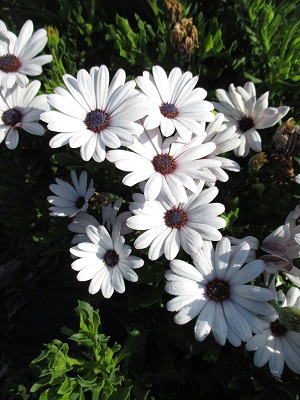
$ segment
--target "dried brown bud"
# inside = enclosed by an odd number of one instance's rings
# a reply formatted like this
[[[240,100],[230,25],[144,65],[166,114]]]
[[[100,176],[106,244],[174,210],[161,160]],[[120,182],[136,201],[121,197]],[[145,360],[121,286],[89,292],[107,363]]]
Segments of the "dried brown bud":
[[[295,173],[294,173],[292,157],[287,156],[283,154],[275,153],[274,152],[271,156],[271,160],[272,164],[273,172],[274,179],[278,181],[280,183],[284,182],[287,178],[293,180],[295,179]]]
[[[249,170],[252,171],[258,171],[264,164],[269,162],[265,153],[263,152],[259,152],[250,158],[248,165]]]
[[[198,46],[198,32],[196,27],[193,23],[193,18],[183,18],[181,21],[176,23],[172,32],[172,39],[176,49],[180,51],[184,49],[190,60],[191,54],[194,48]]]
[[[164,2],[167,10],[167,16],[173,25],[174,24],[181,19],[183,9],[183,5],[177,0],[165,0]]]
[[[300,155],[300,126],[295,124],[294,118],[289,118],[284,124],[278,127],[273,138],[273,143],[277,151],[278,152],[287,156],[287,157],[296,155]]]

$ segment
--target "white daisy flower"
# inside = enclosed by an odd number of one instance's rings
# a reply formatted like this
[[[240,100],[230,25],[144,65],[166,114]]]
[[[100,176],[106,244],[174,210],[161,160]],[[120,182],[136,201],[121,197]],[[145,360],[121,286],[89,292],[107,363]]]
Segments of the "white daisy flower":
[[[80,211],[86,211],[88,207],[88,201],[95,191],[95,189],[93,186],[93,180],[90,181],[88,186],[87,179],[87,172],[83,171],[80,175],[78,180],[75,170],[72,170],[71,173],[72,185],[58,178],[55,179],[57,184],[52,184],[49,186],[50,190],[57,196],[47,196],[47,201],[54,205],[48,209],[51,211],[50,216],[73,216]]]
[[[293,282],[293,276],[294,274],[297,282],[297,275],[298,269],[293,265],[292,260],[300,258],[300,224],[298,224],[300,213],[300,207],[296,206],[295,210],[290,213],[286,219],[285,224],[281,225],[265,238],[259,248],[268,254],[259,257],[264,260],[266,265],[265,271],[264,273],[266,282],[267,282],[271,274],[277,275],[278,271],[282,271],[284,275]]]
[[[109,232],[113,232],[112,231],[113,228],[116,223],[121,223],[121,227],[120,234],[123,235],[127,234],[133,231],[129,228],[126,223],[127,219],[133,214],[129,211],[125,211],[119,214],[118,213],[121,207],[123,202],[123,198],[119,197],[114,203],[111,203],[104,207],[102,207],[102,224],[106,227]]]
[[[231,83],[229,87],[229,92],[222,89],[216,89],[216,96],[219,102],[213,102],[215,109],[224,114],[228,122],[226,123],[227,127],[236,126],[236,132],[240,135],[241,143],[234,151],[235,155],[244,157],[248,155],[250,148],[256,152],[262,151],[260,134],[257,131],[257,129],[265,129],[273,126],[281,120],[288,112],[290,108],[285,106],[276,108],[272,107],[268,107],[268,98],[269,92],[265,93],[257,99],[255,85],[251,82],[247,82],[244,87],[236,87]]]
[[[278,317],[261,320],[263,327],[263,332],[255,335],[246,343],[246,349],[249,351],[255,351],[254,356],[254,363],[257,367],[261,367],[268,363],[272,375],[279,377],[281,376],[284,368],[284,362],[293,371],[298,374],[300,374],[300,333],[287,329],[280,321],[277,314],[274,314]],[[298,288],[291,287],[288,291],[283,302],[279,305],[283,307],[294,307],[300,309],[300,292]]]
[[[224,204],[216,203],[208,204],[218,195],[218,189],[214,187],[202,190],[204,182],[203,181],[198,185],[196,194],[189,194],[187,203],[181,203],[177,201],[172,202],[159,196],[155,201],[146,201],[144,194],[134,194],[130,209],[134,215],[127,220],[127,225],[131,228],[137,230],[147,230],[135,240],[134,245],[136,249],[143,249],[150,246],[148,253],[149,259],[154,260],[158,259],[163,253],[168,260],[174,259],[177,255],[181,246],[187,254],[195,254],[203,244],[203,240],[220,240],[222,236],[218,229],[224,228],[226,224],[225,220],[219,216],[225,209]]]
[[[134,139],[133,145],[128,148],[132,151],[116,150],[112,150],[107,153],[107,159],[115,164],[119,169],[131,172],[123,178],[123,183],[128,186],[132,186],[147,179],[144,190],[146,200],[154,200],[161,194],[173,201],[187,202],[187,197],[186,188],[196,194],[197,190],[195,179],[215,182],[215,177],[209,171],[204,173],[204,168],[210,167],[212,168],[221,166],[221,162],[205,158],[215,150],[216,146],[214,143],[210,143],[202,144],[206,134],[198,135],[187,144],[181,143],[170,143],[170,140],[165,140],[163,144],[160,130],[158,128],[148,131],[144,130],[138,139]]]
[[[239,249],[239,245],[243,242],[247,242],[250,248],[246,262],[247,263],[256,259],[257,259],[257,251],[259,247],[259,240],[253,236],[248,236],[241,238],[243,239],[238,239],[230,236],[227,238],[230,240],[231,246],[231,250],[232,256]]]
[[[121,235],[126,234],[133,231],[126,225],[126,221],[132,214],[129,210],[121,213],[117,215],[120,208],[122,204],[123,198],[118,198],[112,205],[112,203],[102,208],[102,223],[107,229],[110,233],[116,223],[121,223]],[[72,244],[76,244],[80,242],[88,241],[88,237],[86,234],[86,227],[89,225],[93,225],[97,228],[100,224],[96,218],[86,212],[80,211],[76,215],[68,226],[68,228],[71,232],[75,232],[76,234],[72,240]]]
[[[150,130],[160,126],[162,134],[167,137],[172,135],[176,129],[183,141],[188,142],[191,137],[191,133],[199,134],[203,133],[203,129],[199,123],[201,121],[210,122],[215,118],[211,112],[214,107],[209,101],[204,100],[207,94],[205,90],[201,88],[194,89],[198,81],[198,76],[193,77],[189,71],[182,74],[180,68],[173,68],[168,77],[162,66],[157,66],[152,67],[153,75],[145,71],[142,76],[137,77],[136,81],[141,90],[148,96],[151,102],[149,114],[145,119],[144,125],[145,129]]]
[[[33,29],[34,29],[32,21],[28,20],[23,26],[18,37],[13,33],[7,30],[5,25],[1,20],[0,29],[0,85],[6,88],[10,88],[16,83],[22,87],[26,87],[29,81],[28,76],[36,76],[41,74],[43,65],[52,61],[52,55],[47,55],[35,56],[43,50],[48,40],[47,36],[47,32],[44,28],[37,30],[33,35]]]
[[[262,325],[257,315],[270,315],[274,314],[274,309],[267,301],[272,300],[274,296],[273,292],[268,289],[244,284],[256,278],[263,270],[264,266],[262,261],[256,260],[244,265],[250,249],[246,242],[242,243],[234,256],[231,255],[230,242],[228,238],[223,238],[217,244],[215,251],[210,241],[205,241],[194,260],[194,266],[184,261],[176,259],[170,262],[171,270],[167,271],[165,275],[168,281],[164,288],[169,294],[177,296],[167,303],[167,310],[179,312],[174,317],[176,324],[184,324],[197,317],[194,329],[195,339],[202,341],[212,332],[219,345],[225,345],[226,339],[234,346],[240,346],[242,341],[248,341],[252,336],[252,332],[257,333],[262,332]]]
[[[205,129],[207,135],[203,142],[203,143],[207,143],[211,142],[216,145],[216,149],[212,153],[207,156],[207,158],[219,161],[222,163],[220,167],[210,167],[209,170],[219,181],[224,182],[228,181],[229,177],[224,170],[236,172],[240,172],[240,167],[238,163],[234,161],[220,155],[235,149],[240,145],[241,141],[239,137],[240,135],[236,133],[236,126],[231,126],[227,130],[223,124],[224,120],[224,115],[219,113],[215,116],[215,120],[207,125]]]
[[[144,262],[141,258],[130,255],[131,251],[131,247],[125,244],[125,239],[120,234],[121,223],[114,224],[111,236],[105,227],[101,225],[97,227],[89,225],[86,229],[86,233],[90,241],[81,243],[69,250],[75,256],[80,258],[72,262],[72,268],[79,272],[76,278],[80,281],[86,281],[91,280],[89,287],[89,293],[94,294],[100,290],[105,298],[110,298],[115,290],[122,294],[125,290],[124,278],[129,281],[134,282],[138,281],[138,275],[132,270],[143,266]]]
[[[109,85],[109,72],[106,66],[92,67],[89,74],[84,68],[78,72],[77,79],[68,74],[63,77],[67,90],[59,87],[54,90],[54,94],[48,96],[49,103],[56,109],[41,115],[41,119],[48,123],[48,129],[52,131],[61,132],[50,140],[50,146],[55,149],[69,143],[70,147],[75,148],[80,147],[80,153],[83,160],[88,161],[92,158],[98,162],[102,162],[106,155],[105,147],[118,148],[122,145],[127,146],[133,144],[133,135],[142,133],[143,128],[140,124],[135,122],[146,115],[148,102],[145,96],[136,90],[134,81],[125,82],[125,70],[119,69]]]
[[[0,143],[5,139],[6,146],[11,150],[15,149],[19,142],[19,130],[22,129],[26,132],[34,135],[41,136],[45,134],[45,129],[38,122],[42,113],[50,108],[48,104],[46,95],[36,95],[41,85],[40,81],[32,81],[26,88],[22,88],[16,85],[14,87],[7,89],[4,88],[0,89]]]
[[[76,233],[73,238],[71,242],[73,244],[77,244],[81,242],[85,242],[90,240],[89,239],[86,233],[86,230],[87,226],[92,225],[96,227],[100,226],[100,222],[93,216],[84,211],[79,211],[74,217],[72,221],[68,226],[68,229],[72,232]]]

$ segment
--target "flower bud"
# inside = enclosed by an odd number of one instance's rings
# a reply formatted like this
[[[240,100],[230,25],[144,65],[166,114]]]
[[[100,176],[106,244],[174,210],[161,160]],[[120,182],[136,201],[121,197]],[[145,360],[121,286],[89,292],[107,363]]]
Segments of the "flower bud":
[[[60,39],[59,38],[59,32],[57,28],[51,26],[47,26],[46,28],[48,39],[48,44],[49,48],[57,48]]]

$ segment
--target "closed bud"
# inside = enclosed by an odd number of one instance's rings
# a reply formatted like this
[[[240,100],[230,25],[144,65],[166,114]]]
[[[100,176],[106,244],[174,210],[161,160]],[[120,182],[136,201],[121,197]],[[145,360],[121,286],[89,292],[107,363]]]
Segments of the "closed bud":
[[[48,44],[49,48],[57,48],[60,39],[59,38],[59,32],[57,28],[51,26],[47,26],[46,28],[48,39]]]

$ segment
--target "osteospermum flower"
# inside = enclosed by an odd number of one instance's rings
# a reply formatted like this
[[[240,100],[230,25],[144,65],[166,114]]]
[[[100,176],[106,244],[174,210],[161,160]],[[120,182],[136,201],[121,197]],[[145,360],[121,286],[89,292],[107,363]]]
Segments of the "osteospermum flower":
[[[265,93],[257,99],[255,85],[251,82],[247,82],[244,87],[236,87],[231,83],[229,87],[229,92],[222,89],[216,89],[216,96],[219,102],[213,102],[215,109],[224,114],[228,122],[226,123],[227,127],[236,126],[236,132],[240,135],[241,143],[234,151],[235,155],[244,157],[248,155],[250,148],[256,152],[262,151],[261,142],[261,137],[257,130],[272,127],[284,117],[288,112],[290,108],[285,106],[277,107],[279,108],[268,107],[268,98],[269,92]]]
[[[72,216],[76,215],[80,211],[86,211],[88,207],[88,202],[89,198],[93,195],[95,190],[93,186],[93,181],[92,179],[88,185],[87,180],[87,174],[84,170],[80,175],[78,180],[76,173],[73,169],[71,172],[72,185],[56,177],[56,184],[52,184],[49,186],[50,190],[57,196],[47,196],[47,201],[54,205],[48,209],[51,211],[50,216]]]
[[[257,367],[261,367],[268,363],[272,375],[279,377],[281,376],[284,368],[284,362],[293,371],[300,374],[300,344],[299,321],[298,322],[298,331],[288,330],[281,322],[281,320],[276,313],[275,317],[267,319],[261,319],[263,327],[263,332],[255,335],[246,344],[246,349],[249,351],[255,351],[254,356],[254,363]],[[282,293],[284,300],[279,306],[284,307],[291,307],[300,308],[300,292],[298,288],[291,287],[288,291],[285,297]],[[291,311],[285,309],[286,321],[295,322]]]
[[[76,278],[80,281],[86,281],[91,280],[89,287],[89,293],[94,294],[100,290],[105,298],[110,298],[115,290],[122,294],[125,290],[124,278],[129,281],[134,282],[138,281],[138,275],[132,270],[143,266],[144,262],[141,258],[130,255],[131,251],[131,247],[125,244],[125,239],[120,234],[121,223],[114,224],[111,236],[105,227],[101,225],[97,227],[90,225],[86,227],[86,233],[90,241],[81,243],[69,250],[75,256],[80,258],[72,263],[72,268],[79,272]]]
[[[176,259],[170,262],[171,270],[167,271],[165,275],[168,281],[164,288],[169,294],[177,296],[167,303],[167,310],[179,312],[174,317],[176,324],[184,324],[197,317],[194,329],[195,339],[202,341],[212,332],[219,345],[225,345],[226,339],[234,346],[240,346],[242,341],[247,341],[252,337],[252,332],[257,333],[262,332],[262,325],[257,315],[270,315],[274,313],[273,307],[266,302],[274,298],[273,292],[268,289],[246,284],[257,277],[263,270],[264,266],[262,260],[255,260],[245,265],[244,264],[249,252],[249,246],[247,242],[242,243],[232,258],[229,239],[223,238],[217,244],[215,252],[210,241],[205,241],[202,248],[194,258],[194,266],[184,261]]]
[[[127,219],[127,225],[131,228],[137,230],[147,230],[135,240],[134,245],[136,249],[142,249],[150,246],[148,253],[149,259],[154,260],[158,259],[163,253],[168,260],[174,259],[182,247],[187,254],[195,254],[203,244],[203,240],[220,240],[222,236],[218,229],[224,228],[226,224],[225,220],[219,216],[225,209],[223,204],[217,203],[208,204],[218,195],[218,189],[214,187],[202,190],[204,182],[202,181],[197,188],[197,193],[188,195],[188,200],[185,204],[177,201],[172,202],[159,196],[155,201],[146,201],[144,194],[134,194],[130,209],[134,215]]]
[[[102,208],[102,225],[106,227],[109,233],[111,233],[114,225],[117,223],[121,223],[121,229],[120,234],[123,235],[133,231],[126,224],[126,219],[133,214],[129,211],[125,211],[119,214],[117,214],[122,204],[123,198],[118,198],[112,205],[112,203]],[[86,234],[86,228],[89,224],[98,227],[100,224],[96,218],[86,212],[80,211],[76,215],[68,226],[69,230],[76,233],[76,234],[72,240],[72,244],[83,242],[88,240],[88,236]]]
[[[49,103],[56,109],[42,115],[41,119],[48,123],[48,129],[52,131],[61,132],[50,140],[50,147],[55,148],[68,144],[73,148],[80,148],[80,153],[83,160],[87,161],[92,158],[98,162],[102,162],[106,155],[106,147],[117,148],[121,146],[130,146],[133,142],[133,135],[142,133],[143,128],[140,124],[135,122],[146,115],[148,102],[144,96],[136,90],[134,81],[125,82],[125,70],[119,69],[109,85],[109,72],[106,66],[92,67],[89,74],[84,68],[78,72],[77,79],[68,74],[63,77],[67,90],[59,87],[54,90],[54,94],[48,96]]]
[[[209,122],[213,120],[214,116],[211,112],[214,108],[212,104],[204,99],[208,93],[204,89],[200,88],[194,89],[198,81],[198,76],[193,77],[190,72],[182,73],[179,68],[173,68],[168,76],[162,67],[158,66],[152,67],[153,75],[145,71],[142,76],[137,77],[136,81],[142,91],[147,95],[150,100],[150,110],[144,122],[144,127],[148,130],[160,127],[162,134],[167,137],[172,135],[176,129],[184,141],[188,142],[191,137],[191,133],[201,134],[204,130],[199,123],[201,121]]]
[[[293,266],[292,260],[300,258],[300,225],[297,223],[300,216],[300,206],[296,206],[295,210],[290,213],[286,219],[285,223],[277,228],[262,241],[260,247],[266,254],[259,257],[264,260],[266,265],[264,273],[267,282],[271,274],[276,274],[277,276],[278,271],[282,271],[289,279],[293,281],[293,276],[295,272],[297,273],[297,268]]]
[[[38,30],[33,34],[33,29],[34,29],[32,21],[28,20],[23,26],[18,37],[13,33],[7,30],[5,25],[1,20],[0,31],[0,85],[6,88],[10,88],[16,83],[22,87],[26,87],[29,81],[28,76],[36,76],[41,74],[43,65],[52,61],[52,55],[47,55],[35,56],[43,50],[48,40],[46,30],[42,28]]]
[[[221,162],[221,165],[216,167],[209,167],[209,171],[215,176],[216,180],[226,182],[229,178],[228,174],[224,170],[236,172],[240,172],[240,167],[238,163],[223,156],[220,156],[224,153],[231,151],[235,149],[240,145],[241,141],[239,137],[240,135],[236,133],[236,129],[234,125],[226,129],[223,124],[224,120],[224,115],[219,113],[215,116],[215,120],[206,126],[205,131],[207,135],[202,143],[214,143],[216,146],[215,150],[207,156],[207,158]]]
[[[40,95],[36,96],[41,84],[39,81],[32,81],[25,89],[17,86],[7,89],[0,89],[0,143],[5,139],[6,146],[11,150],[16,148],[19,142],[19,130],[21,129],[26,132],[34,135],[41,136],[45,134],[45,129],[38,122],[42,113],[50,108],[48,104],[46,95]]]
[[[204,168],[221,166],[221,162],[204,158],[214,151],[217,146],[213,143],[203,144],[205,134],[197,136],[187,144],[181,143],[174,143],[168,144],[169,140],[162,141],[161,133],[158,128],[152,130],[143,132],[138,139],[135,139],[133,145],[128,147],[132,151],[116,150],[112,150],[107,153],[107,159],[115,164],[119,169],[131,172],[123,178],[122,182],[126,185],[131,186],[142,181],[147,180],[144,190],[145,200],[155,200],[161,192],[164,196],[174,201],[187,202],[186,188],[196,194],[197,190],[195,179],[199,179],[214,182],[215,178],[212,174],[204,171]]]

